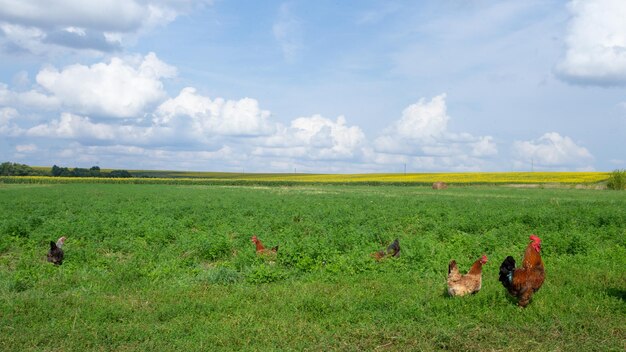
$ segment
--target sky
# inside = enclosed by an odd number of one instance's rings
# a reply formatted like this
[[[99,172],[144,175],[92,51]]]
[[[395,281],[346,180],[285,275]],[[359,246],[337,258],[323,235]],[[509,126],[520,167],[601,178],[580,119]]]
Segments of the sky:
[[[609,171],[626,166],[626,0],[477,0],[387,1],[99,0],[0,0],[0,160],[37,166],[94,167],[135,170],[139,169],[247,172],[362,173],[377,172],[560,171]]]

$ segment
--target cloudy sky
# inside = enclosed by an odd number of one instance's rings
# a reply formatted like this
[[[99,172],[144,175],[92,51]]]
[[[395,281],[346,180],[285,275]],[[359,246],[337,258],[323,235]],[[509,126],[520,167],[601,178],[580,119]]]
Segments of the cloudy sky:
[[[89,167],[97,164],[104,168],[268,172],[402,172],[450,171],[609,170],[626,166],[626,0],[376,1],[111,0],[0,0],[0,160],[43,166]]]

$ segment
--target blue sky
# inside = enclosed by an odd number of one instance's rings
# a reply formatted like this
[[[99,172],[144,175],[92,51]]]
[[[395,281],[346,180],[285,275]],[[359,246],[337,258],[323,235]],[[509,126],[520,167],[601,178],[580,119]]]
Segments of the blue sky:
[[[64,0],[0,0],[0,160],[37,165],[139,169],[269,172],[393,172],[418,172],[451,171],[610,170],[626,167],[623,145],[626,135],[626,13],[626,2],[619,0],[554,1],[266,1],[112,0],[90,1]]]

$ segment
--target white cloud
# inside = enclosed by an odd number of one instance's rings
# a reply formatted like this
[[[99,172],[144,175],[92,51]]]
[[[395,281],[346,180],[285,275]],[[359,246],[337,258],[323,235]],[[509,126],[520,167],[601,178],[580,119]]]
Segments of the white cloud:
[[[445,101],[446,95],[442,94],[433,98],[428,104],[423,97],[418,103],[410,105],[402,113],[401,119],[395,122],[390,128],[394,135],[401,138],[414,140],[418,142],[432,142],[441,137],[447,131],[447,123],[449,119],[446,112],[446,106]]]
[[[0,7],[4,9],[0,12],[0,18],[6,21],[14,21],[20,23],[27,23],[39,27],[49,27],[57,25],[83,27],[92,26],[98,28],[104,28],[117,31],[126,31],[140,26],[143,20],[146,7],[141,5],[136,1],[118,1],[114,0],[94,1],[54,0],[32,0],[27,2],[16,0],[0,0]]]
[[[8,124],[11,120],[15,119],[18,115],[17,109],[6,107],[0,109],[0,126]]]
[[[167,96],[161,79],[174,77],[177,72],[176,68],[168,65],[160,60],[153,52],[143,57],[128,57],[124,58],[114,57],[107,63],[102,62],[87,66],[79,64],[71,65],[59,70],[53,67],[45,67],[36,76],[37,83],[28,91],[12,91],[5,83],[0,83],[0,105],[10,106],[22,109],[54,111],[62,108],[77,113],[107,117],[130,118],[141,118]]]
[[[21,130],[15,122],[19,116],[18,110],[9,107],[5,107],[0,109],[0,135],[13,136],[19,135],[21,132]]]
[[[184,88],[178,97],[166,101],[156,109],[153,120],[147,123],[135,119],[125,120],[103,120],[99,122],[88,117],[66,112],[62,113],[59,118],[26,129],[25,134],[30,137],[42,137],[80,141],[83,145],[111,145],[140,146],[148,148],[171,147],[203,150],[213,152],[230,143],[243,146],[244,150],[250,143],[260,143],[257,138],[269,135],[275,131],[276,125],[269,121],[270,112],[260,109],[256,100],[247,98],[236,101],[229,101],[219,98],[214,100],[197,94],[194,88]]]
[[[496,145],[493,140],[493,137],[489,136],[481,136],[476,142],[472,143],[471,155],[477,157],[496,155],[498,153]]]
[[[198,6],[206,4],[211,1],[173,0],[112,0],[90,1],[62,0],[32,0],[28,1],[12,0],[0,0],[0,29],[4,36],[3,40],[14,46],[38,55],[64,48],[93,50],[102,52],[118,50],[121,43],[156,27],[165,25],[176,19],[179,15],[187,13]]]
[[[86,146],[95,145],[117,145],[155,147],[172,146],[177,145],[192,146],[200,143],[190,133],[188,129],[159,126],[143,126],[135,124],[125,124],[94,122],[90,118],[69,113],[62,113],[59,119],[55,119],[48,122],[31,127],[25,131],[25,135],[31,137],[42,137],[56,139],[64,139],[79,142]]]
[[[182,90],[177,97],[164,102],[156,109],[154,122],[160,126],[179,126],[188,122],[197,135],[208,137],[213,135],[232,136],[260,136],[272,133],[276,127],[268,121],[270,116],[269,111],[261,110],[256,99],[246,98],[236,101],[219,98],[213,99],[198,94],[194,88],[188,87]]]
[[[36,90],[32,90],[24,92],[18,92],[10,90],[6,84],[0,83],[0,105],[24,108],[26,109],[45,110],[53,110],[60,107],[60,102],[56,97],[50,96]]]
[[[87,167],[94,165],[115,165],[115,168],[132,169],[157,169],[192,170],[211,170],[215,171],[230,170],[240,171],[242,156],[230,147],[226,146],[214,151],[188,151],[170,150],[152,147],[144,147],[121,145],[98,145],[86,146],[75,142],[67,146],[55,151],[49,156],[51,164],[72,165]]]
[[[29,86],[30,84],[30,80],[27,71],[19,71],[13,75],[13,77],[12,81],[13,85],[19,88],[24,88]]]
[[[23,144],[21,145],[16,145],[15,150],[19,153],[32,153],[37,151],[38,149],[38,147],[34,144]]]
[[[391,15],[395,14],[402,9],[400,5],[396,3],[386,2],[385,3],[377,4],[377,8],[370,10],[365,11],[357,15],[356,23],[360,25],[371,25],[378,24]]]
[[[475,137],[468,133],[449,133],[447,124],[450,119],[448,115],[445,101],[446,95],[442,94],[429,101],[422,99],[406,108],[402,113],[402,117],[393,123],[374,141],[374,151],[378,153],[393,154],[410,157],[435,157],[441,159],[444,164],[444,158],[450,158],[456,160],[460,160],[466,157],[471,157],[475,159],[493,156],[497,154],[497,147],[491,136]],[[431,159],[424,159],[427,165]]]
[[[43,124],[35,126],[27,130],[26,135],[37,137],[49,137],[69,139],[85,139],[108,140],[114,139],[116,135],[114,127],[110,125],[99,123],[92,123],[89,118],[76,115],[69,113],[63,113],[59,120],[54,120],[47,124]]]
[[[263,145],[258,147],[253,151],[253,155],[284,157],[305,160],[353,160],[358,158],[365,143],[365,136],[359,126],[348,126],[345,117],[339,116],[335,122],[320,115],[315,115],[310,117],[300,117],[293,120],[288,127],[279,125],[277,132],[262,141]]]
[[[468,155],[444,156],[415,156],[411,155],[378,153],[372,150],[369,150],[366,157],[369,163],[369,171],[374,170],[378,170],[381,172],[403,172],[405,165],[408,172],[441,171],[472,172],[485,171],[485,168],[491,166],[485,160]]]
[[[280,5],[278,17],[272,28],[274,37],[279,44],[283,52],[283,56],[287,62],[294,62],[302,49],[302,27],[300,21],[292,12],[290,4],[284,3]]]
[[[0,42],[5,48],[5,52],[9,47],[12,51],[20,53],[28,52],[39,55],[44,51],[41,43],[45,38],[45,32],[41,29],[14,24],[6,23],[0,21]]]
[[[594,158],[590,152],[585,148],[577,145],[572,139],[555,132],[546,133],[536,140],[524,141],[517,141],[513,143],[514,165],[515,169],[529,169],[532,163],[538,169],[566,169],[586,170],[593,169],[592,163]]]
[[[36,90],[30,90],[30,91],[18,93],[16,96],[16,103],[21,106],[31,109],[50,110],[54,110],[59,108],[61,103],[58,98],[44,94]]]
[[[626,2],[622,0],[571,0],[569,7],[573,15],[569,25],[566,41],[566,51],[565,56],[556,69],[561,78],[570,82],[582,84],[609,85],[622,85],[626,83]]]
[[[131,118],[140,118],[145,113],[145,109],[163,100],[166,96],[161,79],[173,77],[176,73],[176,69],[160,61],[153,52],[138,60],[126,60],[116,57],[112,58],[109,63],[99,63],[89,66],[77,64],[66,67],[60,71],[52,67],[45,68],[36,75],[36,82],[55,97],[60,100],[63,105],[78,113],[100,115],[108,117]]]

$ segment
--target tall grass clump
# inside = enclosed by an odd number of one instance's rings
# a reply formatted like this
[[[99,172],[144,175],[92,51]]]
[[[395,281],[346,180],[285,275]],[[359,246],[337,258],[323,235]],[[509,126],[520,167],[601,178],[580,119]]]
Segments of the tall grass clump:
[[[233,284],[240,281],[241,277],[240,273],[234,269],[228,267],[222,266],[217,266],[219,267],[212,268],[202,272],[198,277],[199,281],[203,281],[207,283],[214,284],[218,284],[222,285]]]
[[[608,179],[607,186],[607,188],[614,190],[622,190],[626,188],[626,169],[617,169],[612,172],[611,173]]]

